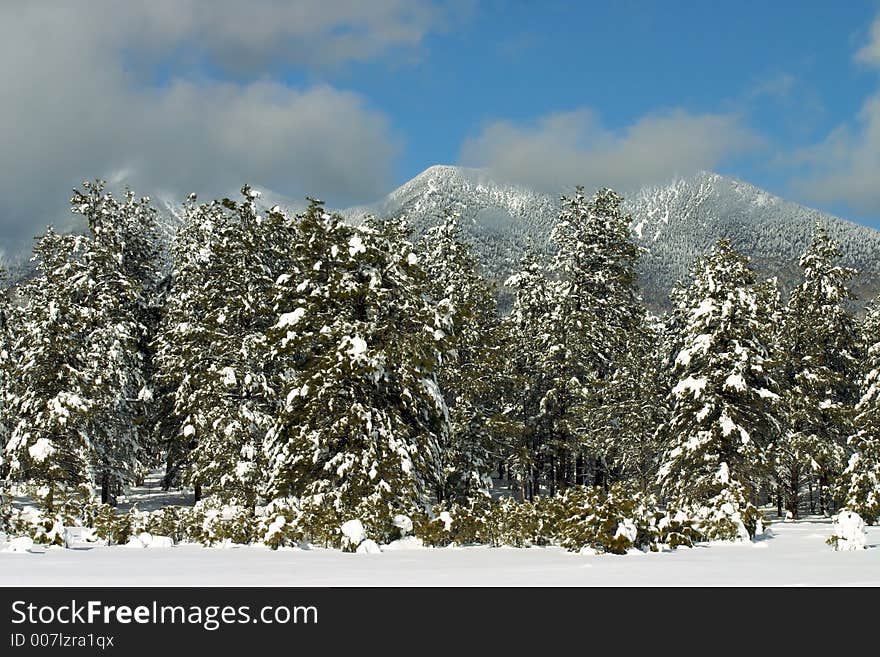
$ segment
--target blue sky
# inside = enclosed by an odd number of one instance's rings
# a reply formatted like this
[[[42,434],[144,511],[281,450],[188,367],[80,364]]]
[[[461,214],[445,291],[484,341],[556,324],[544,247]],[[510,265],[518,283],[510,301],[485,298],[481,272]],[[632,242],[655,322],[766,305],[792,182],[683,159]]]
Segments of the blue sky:
[[[439,0],[254,0],[156,0],[150,3],[48,1],[0,5],[0,84],[6,91],[0,117],[0,252],[12,253],[50,222],[64,224],[69,190],[85,178],[102,177],[149,195],[178,199],[193,190],[204,196],[230,193],[246,181],[291,199],[317,194],[337,206],[373,201],[434,163],[488,167],[500,178],[555,192],[579,183],[591,188],[607,184],[624,191],[709,169],[744,179],[790,199],[880,228],[880,101],[880,0],[739,2],[657,1],[600,2]]]
[[[797,161],[802,151],[820,143],[835,130],[854,121],[865,101],[878,90],[878,71],[854,60],[855,53],[870,40],[870,28],[880,9],[878,2],[646,2],[629,1],[612,3],[556,2],[478,2],[468,16],[446,31],[426,39],[424,57],[416,64],[401,67],[375,62],[354,67],[333,79],[366,95],[389,116],[407,143],[395,170],[397,183],[408,179],[432,163],[459,163],[463,144],[499,119],[528,126],[547,114],[587,109],[597,114],[606,130],[621,133],[647,115],[680,109],[692,114],[713,113],[736,116],[757,137],[755,147],[718,158],[714,169],[745,179],[780,194],[877,225],[880,220],[877,207],[853,207],[843,198],[818,201],[803,196],[795,183],[804,166]],[[669,171],[670,177],[687,171]]]
[[[484,123],[500,118],[527,122],[547,113],[589,107],[599,112],[608,128],[620,131],[650,112],[678,107],[694,112],[743,112],[757,128],[783,146],[796,147],[819,137],[856,114],[863,101],[878,86],[874,72],[853,64],[853,58],[879,8],[876,2],[631,2],[613,3],[517,2],[477,4],[470,16],[443,33],[426,38],[424,57],[413,65],[393,66],[386,61],[355,66],[328,79],[363,93],[391,117],[410,145],[402,159],[400,175],[406,177],[433,161],[456,162],[462,141],[477,134]]]

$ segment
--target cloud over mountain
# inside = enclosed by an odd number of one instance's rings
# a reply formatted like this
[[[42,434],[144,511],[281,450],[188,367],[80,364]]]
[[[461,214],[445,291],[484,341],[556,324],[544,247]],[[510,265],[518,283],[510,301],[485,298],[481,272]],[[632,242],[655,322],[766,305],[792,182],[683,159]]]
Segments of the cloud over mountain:
[[[0,107],[0,237],[5,248],[13,252],[50,221],[64,225],[66,197],[84,177],[106,177],[131,184],[139,192],[222,194],[250,181],[294,195],[323,195],[343,204],[375,198],[390,187],[393,161],[401,145],[387,117],[362,95],[325,84],[290,81],[283,71],[320,69],[401,52],[415,52],[433,26],[443,24],[444,16],[432,3],[397,0],[322,2],[159,0],[148,3],[94,2],[3,3],[0,7],[0,78],[4,100]]]

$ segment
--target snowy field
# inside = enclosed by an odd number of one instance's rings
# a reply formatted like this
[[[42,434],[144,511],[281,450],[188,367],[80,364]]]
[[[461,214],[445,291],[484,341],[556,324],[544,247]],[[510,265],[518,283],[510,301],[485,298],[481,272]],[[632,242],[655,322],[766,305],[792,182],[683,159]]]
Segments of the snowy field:
[[[557,548],[501,548],[471,547],[426,549],[387,549],[380,554],[356,554],[320,549],[284,549],[277,552],[257,547],[206,548],[187,545],[156,549],[134,549],[122,547],[83,547],[74,549],[34,547],[33,552],[11,553],[0,551],[0,585],[7,586],[401,586],[646,586],[741,586],[880,585],[880,527],[868,527],[868,549],[855,552],[834,552],[824,542],[830,531],[830,521],[815,519],[775,524],[768,534],[749,544],[715,544],[661,553],[586,556],[569,553]]]

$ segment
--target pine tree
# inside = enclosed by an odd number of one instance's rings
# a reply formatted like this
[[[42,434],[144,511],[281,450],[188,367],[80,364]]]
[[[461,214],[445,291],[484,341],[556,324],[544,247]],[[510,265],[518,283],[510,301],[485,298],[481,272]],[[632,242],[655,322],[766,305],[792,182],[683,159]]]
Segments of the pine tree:
[[[447,311],[427,301],[425,276],[406,237],[408,229],[398,221],[372,222],[357,228],[345,224],[338,215],[329,214],[318,201],[314,201],[299,219],[292,269],[276,281],[276,322],[268,332],[272,358],[284,363],[279,388],[285,403],[267,437],[270,489],[273,496],[294,496],[300,500],[313,540],[338,541],[337,527],[349,519],[359,519],[376,538],[389,529],[393,513],[408,510],[434,496],[442,480],[440,448],[448,439],[448,413],[435,376],[451,322]]]
[[[0,481],[6,480],[8,476],[8,468],[4,454],[11,428],[11,420],[8,401],[11,389],[10,378],[12,371],[12,339],[9,325],[11,305],[10,293],[7,284],[7,275],[5,270],[0,267]]]
[[[70,209],[86,218],[87,235],[61,237],[49,229],[35,247],[38,276],[21,287],[22,305],[11,313],[10,321],[16,340],[11,351],[9,409],[14,425],[7,448],[10,475],[19,480],[55,485],[80,487],[90,493],[95,473],[101,481],[104,501],[142,474],[146,462],[145,433],[139,430],[146,410],[140,395],[146,381],[143,350],[148,338],[145,321],[152,291],[157,254],[155,243],[155,211],[146,199],[135,199],[130,190],[121,202],[104,191],[103,181],[95,181],[74,192]]]
[[[880,518],[880,305],[876,300],[868,312],[862,327],[866,352],[860,389],[861,397],[855,409],[854,434],[847,440],[852,453],[847,466],[838,483],[837,497],[845,508],[856,513],[869,524],[876,524]]]
[[[47,487],[45,498],[50,509],[55,495],[63,490],[78,489],[90,494],[93,475],[94,448],[91,438],[90,419],[94,405],[86,351],[78,347],[86,342],[86,328],[91,318],[83,302],[82,286],[70,282],[84,279],[84,265],[82,259],[87,240],[82,236],[59,235],[49,228],[33,248],[37,275],[20,287],[23,304],[12,311],[8,319],[12,343],[9,379],[8,411],[11,418],[10,435],[4,452],[4,466],[11,480]]]
[[[438,381],[450,412],[451,420],[449,441],[443,450],[445,476],[442,497],[460,500],[487,494],[492,484],[490,473],[493,467],[495,437],[505,424],[500,417],[498,379],[501,374],[501,335],[494,288],[484,280],[479,271],[477,260],[463,240],[457,217],[450,212],[439,225],[427,231],[419,245],[419,253],[427,276],[428,286],[433,298],[451,314],[450,349],[443,356],[438,371]]]
[[[669,395],[670,415],[658,432],[664,448],[663,463],[659,473],[662,494],[670,505],[694,509],[694,513],[703,520],[703,531],[709,538],[735,538],[754,533],[760,515],[753,503],[766,471],[767,451],[777,431],[775,382],[771,379],[770,340],[765,311],[760,307],[767,293],[757,283],[746,258],[733,250],[728,240],[721,239],[709,255],[701,258],[692,266],[690,287],[679,288],[672,323],[677,332],[670,368],[675,382]]]
[[[82,191],[75,190],[71,202],[72,210],[86,219],[88,230],[83,252],[82,266],[68,284],[82,290],[80,302],[88,319],[82,330],[86,339],[79,347],[86,351],[82,360],[88,364],[85,374],[90,386],[92,406],[89,432],[94,451],[94,468],[102,490],[102,502],[113,502],[116,494],[125,486],[141,478],[152,463],[153,453],[146,424],[149,373],[147,348],[153,324],[158,258],[157,217],[148,197],[137,199],[129,189],[121,201],[104,191],[104,182],[84,183]]]
[[[595,391],[610,382],[629,350],[630,337],[644,325],[645,313],[638,293],[635,266],[640,253],[630,234],[631,217],[624,215],[621,208],[622,198],[610,189],[601,189],[588,201],[582,188],[578,187],[573,198],[563,198],[563,207],[551,236],[556,252],[548,269],[551,299],[542,334],[548,338],[539,367],[542,374],[539,430],[544,436],[538,441],[549,452],[550,492],[575,483],[585,483],[588,479],[588,466],[592,463],[592,484],[607,484],[609,480],[607,463],[585,449],[583,426],[588,425],[592,406],[604,404]]]
[[[551,312],[553,304],[553,291],[544,267],[533,248],[529,247],[525,252],[518,272],[507,279],[505,285],[513,289],[515,294],[512,311],[502,320],[503,331],[509,336],[504,367],[507,374],[501,385],[508,418],[508,443],[502,447],[507,454],[506,465],[514,480],[519,482],[521,499],[533,500],[539,494],[546,464],[550,461],[547,447],[542,398],[547,387],[544,363],[552,339]]]
[[[607,379],[599,382],[587,395],[583,411],[586,423],[583,429],[587,449],[598,462],[610,481],[635,481],[642,491],[653,490],[659,465],[656,428],[665,421],[664,372],[662,365],[660,327],[652,326],[646,316],[643,324],[630,333],[627,352],[617,356],[615,367]]]
[[[272,362],[265,361],[264,334],[272,323],[272,290],[276,279],[286,268],[286,254],[295,232],[290,220],[275,207],[265,217],[256,206],[259,193],[247,186],[242,188],[243,201],[226,199],[198,205],[193,195],[185,208],[186,222],[175,240],[170,288],[156,344],[157,377],[164,416],[158,427],[168,433],[169,479],[180,471],[184,481],[195,486],[197,499],[203,493],[254,508],[262,494],[265,481],[263,438],[279,403],[270,384]]]
[[[857,399],[857,328],[855,318],[845,305],[854,298],[847,285],[856,271],[837,265],[841,252],[824,230],[817,226],[812,243],[800,260],[804,281],[791,292],[783,319],[782,352],[784,363],[786,429],[779,443],[778,455],[779,467],[785,477],[786,500],[789,511],[797,518],[800,490],[805,476],[815,477],[818,483],[819,508],[822,513],[829,511],[828,490],[834,479],[846,466],[846,438],[851,434],[851,410]]]

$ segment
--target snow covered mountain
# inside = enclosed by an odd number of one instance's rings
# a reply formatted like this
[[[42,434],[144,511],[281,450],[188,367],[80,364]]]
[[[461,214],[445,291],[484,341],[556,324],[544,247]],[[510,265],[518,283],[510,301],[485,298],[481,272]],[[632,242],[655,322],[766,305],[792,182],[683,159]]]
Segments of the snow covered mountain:
[[[807,245],[818,220],[841,245],[845,263],[861,271],[853,286],[862,299],[872,298],[880,289],[880,232],[785,200],[744,182],[705,172],[665,185],[645,188],[625,200],[625,210],[633,216],[632,228],[637,241],[648,250],[640,265],[645,298],[653,308],[667,304],[667,294],[676,281],[685,277],[694,258],[708,251],[718,238],[730,237],[735,247],[749,255],[761,275],[778,277],[786,289],[798,280],[798,258]],[[406,214],[418,234],[435,223],[446,207],[461,213],[464,228],[489,273],[501,278],[515,268],[527,243],[531,242],[539,250],[549,249],[549,236],[560,206],[559,198],[494,180],[485,171],[451,166],[432,166],[374,205],[346,209],[343,214],[355,223],[371,213],[379,217]]]
[[[711,173],[701,173],[691,178],[679,180],[669,185],[643,189],[626,202],[626,209],[633,217],[633,230],[639,241],[648,250],[641,271],[647,297],[654,303],[663,302],[662,296],[677,280],[686,275],[688,267],[695,257],[708,251],[719,237],[728,237],[736,248],[750,257],[754,266],[764,276],[777,276],[786,290],[799,281],[798,260],[810,241],[815,226],[818,221],[841,246],[844,264],[855,267],[860,273],[852,286],[861,299],[868,300],[880,290],[880,232],[776,197],[750,184]]]
[[[487,272],[502,279],[516,267],[526,246],[530,241],[538,249],[546,251],[550,232],[555,222],[559,204],[557,199],[520,186],[502,184],[495,181],[483,170],[439,165],[429,168],[375,204],[347,209],[341,214],[356,224],[369,214],[379,217],[405,215],[414,227],[417,237],[426,229],[436,224],[447,209],[460,213],[463,228],[479,256]]]

